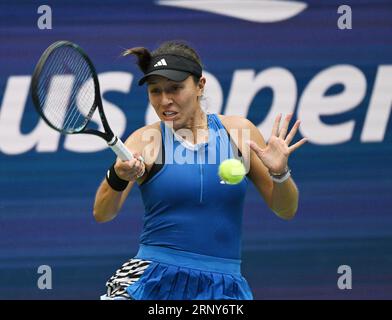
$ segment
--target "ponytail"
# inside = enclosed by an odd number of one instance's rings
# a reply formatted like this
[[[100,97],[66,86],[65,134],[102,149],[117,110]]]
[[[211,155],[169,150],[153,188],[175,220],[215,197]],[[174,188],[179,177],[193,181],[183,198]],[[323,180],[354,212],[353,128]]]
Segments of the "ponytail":
[[[129,49],[128,49],[123,52],[122,56],[132,55],[130,54],[136,55],[138,60],[137,64],[143,73],[147,73],[146,72],[151,61],[151,53],[146,48],[142,47],[137,47]]]

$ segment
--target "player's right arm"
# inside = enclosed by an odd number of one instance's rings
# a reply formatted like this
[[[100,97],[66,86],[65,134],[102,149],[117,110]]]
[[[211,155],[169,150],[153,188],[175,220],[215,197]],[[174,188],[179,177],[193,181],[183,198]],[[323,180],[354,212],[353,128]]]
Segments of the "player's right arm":
[[[97,222],[106,222],[111,220],[116,217],[117,214],[121,208],[124,201],[127,197],[133,186],[136,180],[128,178],[129,179],[125,179],[118,174],[121,179],[129,181],[127,188],[123,191],[117,191],[111,188],[105,178],[101,183],[98,189],[96,194],[93,213],[94,217]],[[131,161],[127,161],[126,164],[128,165],[126,171],[135,172],[137,167],[141,167],[139,160],[133,159]],[[118,163],[122,160],[117,160],[115,167],[116,173],[118,172],[116,169],[120,163]],[[133,150],[130,151],[135,155],[138,153]]]
[[[97,222],[108,222],[116,217],[128,195],[135,184],[137,180],[140,184],[145,178],[154,161],[153,156],[154,152],[147,154],[145,153],[150,150],[146,147],[161,139],[156,139],[157,134],[153,131],[155,134],[153,143],[149,140],[144,139],[143,136],[151,136],[151,130],[156,130],[157,126],[154,124],[143,127],[132,133],[130,137],[126,140],[125,144],[130,151],[134,154],[134,159],[127,161],[122,161],[118,158],[114,168],[118,177],[129,182],[127,188],[123,191],[117,191],[111,188],[105,178],[101,183],[96,194],[93,213],[94,217]],[[138,179],[135,178],[136,175],[145,169],[144,175]],[[141,154],[145,160],[145,165],[138,158]],[[152,149],[158,149],[153,147]]]

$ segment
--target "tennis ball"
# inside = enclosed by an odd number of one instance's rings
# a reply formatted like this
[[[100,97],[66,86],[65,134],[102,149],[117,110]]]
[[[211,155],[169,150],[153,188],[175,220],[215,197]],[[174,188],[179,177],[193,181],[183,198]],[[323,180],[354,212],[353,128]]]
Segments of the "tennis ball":
[[[240,183],[243,179],[246,173],[245,167],[244,166],[242,162],[236,159],[227,159],[222,162],[219,167],[218,175],[225,183],[230,184],[236,184]]]

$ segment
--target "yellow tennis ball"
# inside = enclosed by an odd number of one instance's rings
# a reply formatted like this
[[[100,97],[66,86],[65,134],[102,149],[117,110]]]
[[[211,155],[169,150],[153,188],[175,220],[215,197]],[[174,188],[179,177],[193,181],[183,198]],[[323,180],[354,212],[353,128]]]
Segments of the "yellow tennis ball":
[[[225,183],[230,184],[236,184],[240,183],[243,179],[246,173],[245,167],[242,162],[236,159],[229,159],[225,160],[220,164],[218,173],[220,177]]]

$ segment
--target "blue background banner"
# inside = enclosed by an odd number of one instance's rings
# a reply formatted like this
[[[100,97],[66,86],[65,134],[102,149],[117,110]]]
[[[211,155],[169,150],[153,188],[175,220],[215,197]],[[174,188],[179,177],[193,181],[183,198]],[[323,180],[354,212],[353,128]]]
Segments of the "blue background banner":
[[[392,1],[346,1],[352,12],[352,30],[338,28],[340,1],[218,1],[205,1],[202,8],[184,8],[186,1],[47,1],[52,12],[51,29],[40,29],[37,23],[44,13],[38,13],[39,1],[1,1],[0,6],[0,299],[98,299],[105,291],[105,282],[120,265],[136,253],[142,226],[143,208],[138,187],[133,190],[118,217],[109,223],[99,224],[94,221],[92,211],[96,189],[115,156],[97,138],[61,137],[38,119],[29,94],[30,80],[36,62],[46,47],[56,40],[69,40],[79,44],[90,56],[99,73],[104,104],[112,127],[124,139],[136,129],[156,119],[149,106],[145,88],[136,86],[140,74],[132,57],[120,57],[125,48],[142,46],[153,49],[161,42],[174,39],[185,39],[198,51],[204,64],[207,80],[205,107],[207,111],[245,116],[255,124],[268,140],[273,117],[278,113],[294,112],[294,118],[302,120],[302,126],[296,138],[309,137],[309,142],[290,157],[292,173],[300,191],[300,202],[297,216],[291,221],[281,220],[270,211],[253,186],[248,189],[243,222],[242,269],[257,299],[392,299],[392,146],[391,108],[392,104]],[[40,290],[37,285],[41,265],[50,265],[52,272],[52,290]],[[340,290],[338,268],[343,265],[351,266],[352,289]]]

